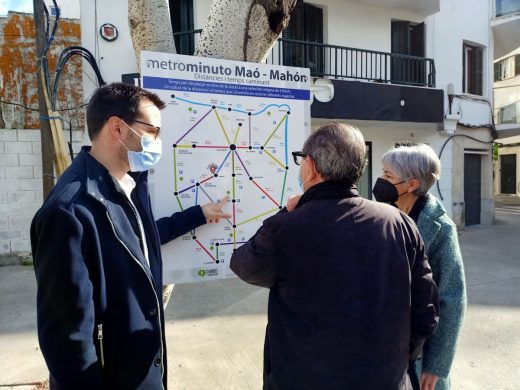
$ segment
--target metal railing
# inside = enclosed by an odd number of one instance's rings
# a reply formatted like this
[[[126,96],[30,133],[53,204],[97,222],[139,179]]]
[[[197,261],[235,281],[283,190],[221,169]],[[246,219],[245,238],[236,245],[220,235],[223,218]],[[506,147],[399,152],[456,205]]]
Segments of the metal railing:
[[[296,40],[279,38],[265,62],[269,64],[302,67],[309,68],[313,77],[328,77],[338,79],[349,79],[366,80],[376,82],[431,87],[435,87],[435,67],[433,59],[406,55],[361,49]],[[202,29],[183,32],[173,34],[179,42],[187,41],[188,37],[195,43]],[[184,52],[178,49],[183,46],[176,45],[180,54],[193,54],[191,48]]]

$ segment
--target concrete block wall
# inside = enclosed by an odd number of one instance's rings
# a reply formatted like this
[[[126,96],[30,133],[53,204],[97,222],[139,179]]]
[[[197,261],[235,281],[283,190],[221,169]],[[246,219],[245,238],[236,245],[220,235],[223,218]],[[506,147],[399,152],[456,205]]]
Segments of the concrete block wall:
[[[30,251],[30,240],[29,233],[30,225],[33,215],[43,202],[41,148],[40,131],[33,129],[0,129],[0,263],[5,262],[7,258],[11,259],[15,257],[26,256]],[[85,132],[73,131],[73,150],[77,153],[82,144],[88,144],[88,136]],[[68,133],[63,135],[69,140]]]

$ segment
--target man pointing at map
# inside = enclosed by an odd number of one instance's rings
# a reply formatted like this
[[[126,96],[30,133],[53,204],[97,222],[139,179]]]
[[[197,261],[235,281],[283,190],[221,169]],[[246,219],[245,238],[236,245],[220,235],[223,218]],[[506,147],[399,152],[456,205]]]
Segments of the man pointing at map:
[[[50,389],[159,389],[167,387],[164,317],[161,295],[162,283],[162,263],[160,246],[207,222],[218,222],[220,218],[230,218],[220,210],[228,199],[200,206],[195,206],[156,221],[152,214],[146,172],[157,163],[161,156],[161,111],[166,105],[157,95],[131,85],[115,83],[98,88],[90,100],[87,110],[87,125],[92,147],[84,147],[58,181],[55,187],[35,216],[31,228],[31,240],[35,271],[38,284],[37,311],[39,343],[50,372]]]
[[[365,142],[359,130],[346,124],[332,123],[318,128],[305,142],[302,151],[293,152],[294,161],[300,168],[300,177],[304,192],[302,196],[289,201],[287,208],[264,221],[263,225],[249,241],[237,249],[231,259],[231,269],[245,282],[269,288],[268,321],[264,350],[264,389],[358,389],[385,390],[412,389],[407,373],[409,355],[419,348],[423,340],[434,332],[438,319],[437,289],[433,281],[429,265],[424,255],[424,246],[413,221],[394,207],[363,199],[358,194],[356,186],[366,162]]]

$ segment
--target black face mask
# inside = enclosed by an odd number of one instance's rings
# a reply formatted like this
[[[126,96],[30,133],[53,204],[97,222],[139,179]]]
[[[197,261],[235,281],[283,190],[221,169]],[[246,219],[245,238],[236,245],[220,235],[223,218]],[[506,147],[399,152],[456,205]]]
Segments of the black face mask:
[[[394,184],[387,180],[386,179],[378,178],[374,186],[372,191],[376,200],[376,201],[380,202],[393,204],[397,201],[400,195],[399,195],[397,190],[396,185],[404,183],[404,181]]]

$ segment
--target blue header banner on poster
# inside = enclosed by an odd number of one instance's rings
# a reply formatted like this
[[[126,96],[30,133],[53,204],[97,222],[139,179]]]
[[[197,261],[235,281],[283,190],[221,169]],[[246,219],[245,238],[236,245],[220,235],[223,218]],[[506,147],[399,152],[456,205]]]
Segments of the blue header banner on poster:
[[[171,90],[183,92],[189,92],[215,94],[232,95],[270,98],[283,99],[310,100],[310,90],[282,88],[266,87],[251,85],[242,85],[214,82],[199,81],[157,77],[143,76],[143,87],[150,89]]]

